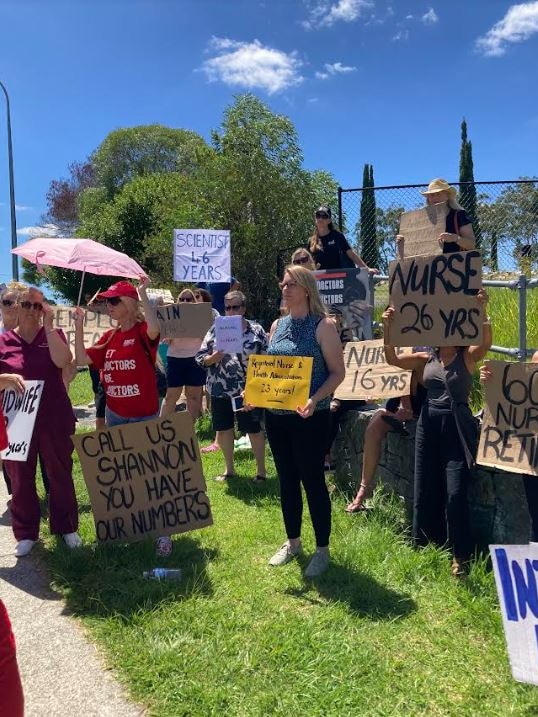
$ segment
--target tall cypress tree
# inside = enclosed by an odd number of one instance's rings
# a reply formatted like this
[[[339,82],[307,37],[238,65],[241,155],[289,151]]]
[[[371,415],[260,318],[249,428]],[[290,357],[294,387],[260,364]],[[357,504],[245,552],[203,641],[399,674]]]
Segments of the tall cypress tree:
[[[362,257],[368,266],[373,267],[379,267],[379,249],[377,241],[376,220],[376,205],[374,185],[373,165],[365,164],[363,171],[363,184],[360,213],[360,229],[361,251]]]
[[[470,217],[473,223],[473,227],[476,238],[476,246],[480,249],[481,240],[481,236],[478,213],[477,212],[477,196],[476,187],[474,183],[474,168],[472,152],[472,144],[467,135],[467,124],[464,117],[461,124],[461,143],[460,152],[459,179],[460,183],[470,183],[460,186],[459,201],[466,210]]]

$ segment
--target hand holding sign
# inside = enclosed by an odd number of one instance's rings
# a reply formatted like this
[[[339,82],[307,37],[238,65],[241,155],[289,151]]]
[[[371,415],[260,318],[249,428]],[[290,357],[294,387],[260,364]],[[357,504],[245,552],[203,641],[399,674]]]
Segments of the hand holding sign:
[[[245,403],[251,406],[296,411],[307,417],[314,411],[309,396],[313,361],[312,357],[274,356],[249,355],[245,393]]]
[[[16,393],[22,393],[25,389],[25,385],[23,377],[17,374],[11,374],[5,373],[0,375],[0,390],[10,390]]]

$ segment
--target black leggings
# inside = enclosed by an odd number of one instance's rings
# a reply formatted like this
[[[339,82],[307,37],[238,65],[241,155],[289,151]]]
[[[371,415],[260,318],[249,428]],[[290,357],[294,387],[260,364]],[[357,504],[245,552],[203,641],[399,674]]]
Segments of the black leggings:
[[[530,540],[534,542],[538,542],[538,476],[523,475],[523,482],[527,500],[528,508],[531,520],[531,533]]]
[[[454,418],[450,410],[432,407],[430,403],[424,403],[417,425],[416,439],[414,504],[413,519],[413,538],[417,544],[423,545],[430,541],[443,545],[447,544],[454,556],[464,559],[471,555],[472,549],[469,514],[467,499],[467,488],[469,480],[469,472]]]
[[[303,508],[301,488],[301,482],[305,490],[310,514],[318,547],[328,546],[331,529],[331,506],[324,473],[324,459],[330,420],[329,410],[321,410],[314,413],[310,418],[304,419],[293,413],[288,415],[266,412],[266,430],[267,436],[279,477],[281,498],[281,505],[286,532],[289,539],[299,538],[301,534],[302,512]]]

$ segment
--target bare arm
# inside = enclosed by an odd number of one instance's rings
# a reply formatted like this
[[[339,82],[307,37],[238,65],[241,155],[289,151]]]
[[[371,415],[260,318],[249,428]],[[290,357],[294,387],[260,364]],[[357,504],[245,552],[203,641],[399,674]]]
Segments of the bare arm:
[[[72,359],[72,355],[68,345],[62,338],[57,330],[53,326],[53,310],[47,303],[43,303],[43,324],[51,358],[53,362],[58,368],[63,369],[71,363]]]
[[[75,361],[77,366],[86,366],[91,364],[92,362],[86,351],[83,334],[83,327],[85,314],[84,310],[79,307],[77,307],[74,312],[74,317],[73,315],[75,330]]]
[[[139,282],[138,291],[140,299],[142,304],[147,325],[147,335],[150,340],[153,340],[158,338],[160,334],[160,329],[155,310],[150,302],[146,291],[150,281],[148,277],[141,277]]]
[[[358,254],[351,249],[346,250],[346,254],[350,260],[354,262],[355,265],[359,267],[368,269],[370,273],[375,274],[379,274],[379,270],[376,268],[370,268]]]
[[[384,350],[387,363],[405,370],[419,370],[423,368],[428,359],[428,354],[423,352],[407,354],[403,354],[398,356],[392,343],[390,335],[391,331],[391,326],[394,314],[394,307],[390,306],[383,314]]]
[[[483,336],[481,344],[466,347],[465,352],[465,358],[467,367],[471,372],[474,370],[476,363],[480,361],[485,357],[492,345],[492,329],[490,320],[487,316],[483,325]],[[489,298],[485,291],[482,288],[477,295],[476,299],[479,304],[484,310],[485,315],[486,309]]]
[[[472,224],[467,224],[459,227],[459,234],[454,234],[445,232],[439,235],[439,242],[442,247],[444,242],[456,242],[461,249],[465,251],[473,250],[476,245],[476,240],[472,226]]]

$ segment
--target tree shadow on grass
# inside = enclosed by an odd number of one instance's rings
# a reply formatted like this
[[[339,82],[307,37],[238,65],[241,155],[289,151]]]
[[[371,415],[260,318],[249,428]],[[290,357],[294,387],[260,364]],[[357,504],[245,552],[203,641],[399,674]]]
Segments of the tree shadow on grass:
[[[254,476],[247,476],[243,471],[239,475],[226,479],[226,487],[228,495],[235,497],[248,505],[257,506],[266,505],[268,501],[275,502],[279,502],[279,485],[278,481],[274,476],[268,475],[266,480],[255,484],[252,479]]]
[[[164,602],[185,600],[194,595],[212,596],[213,592],[212,584],[207,572],[207,564],[218,556],[218,550],[201,548],[198,540],[184,534],[174,537],[174,548],[171,556],[166,558],[155,558],[155,546],[153,540],[146,540],[136,544],[116,545],[108,544],[85,546],[76,550],[68,550],[61,543],[49,554],[53,585],[61,591],[66,601],[66,612],[81,615],[107,617],[113,615],[127,620],[139,610],[150,611]],[[143,578],[143,573],[155,567],[163,567],[182,570],[181,580],[177,582],[159,581]]]
[[[366,574],[357,572],[332,561],[326,573],[314,580],[306,580],[303,588],[286,590],[287,594],[313,603],[312,590],[316,590],[321,597],[333,601],[337,601],[347,604],[348,608],[363,617],[378,620],[383,619],[390,620],[406,617],[417,610],[417,606],[414,600],[408,596],[397,592],[382,585],[370,576]]]

